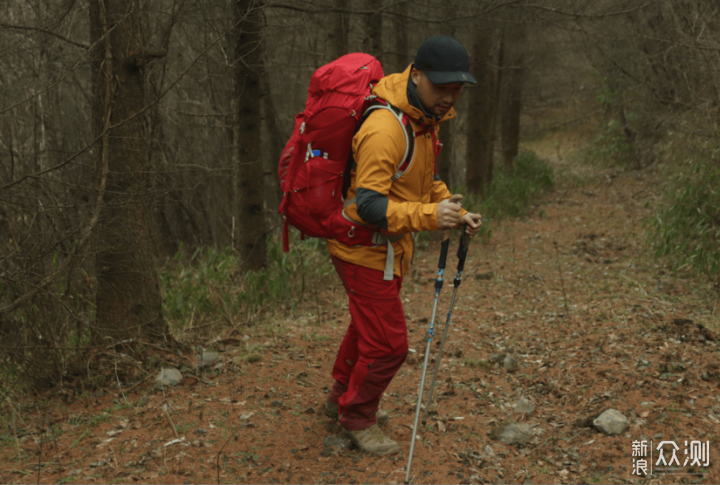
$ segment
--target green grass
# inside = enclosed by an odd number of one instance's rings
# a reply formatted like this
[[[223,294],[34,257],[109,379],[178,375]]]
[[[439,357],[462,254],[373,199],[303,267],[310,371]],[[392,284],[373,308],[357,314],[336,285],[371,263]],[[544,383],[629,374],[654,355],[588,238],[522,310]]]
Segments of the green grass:
[[[322,335],[318,334],[318,333],[314,331],[310,334],[304,333],[301,334],[301,339],[304,340],[309,341],[320,342],[329,340],[329,337]]]
[[[479,360],[467,359],[465,361],[465,365],[471,368],[478,368],[487,370],[491,367],[491,363],[486,360],[478,359]]]
[[[93,417],[88,426],[90,427],[94,427],[110,419],[112,415],[104,411]]]
[[[581,156],[582,161],[594,165],[602,167],[612,167],[617,166],[625,168],[629,168],[633,166],[632,143],[617,120],[612,120],[605,125],[600,134],[595,137],[588,145],[583,152]]]
[[[705,275],[716,287],[720,287],[720,158],[689,158],[678,165],[665,190],[663,200],[656,216],[648,221],[648,239],[655,251],[655,256],[669,261],[674,270],[689,269],[695,273]]]
[[[312,296],[319,281],[332,272],[331,263],[323,240],[312,238],[302,241],[294,229],[291,233],[291,244],[289,253],[282,252],[282,242],[278,234],[268,237],[267,267],[259,271],[239,274],[236,254],[229,248],[218,249],[209,247],[198,248],[191,255],[181,248],[173,258],[168,260],[161,272],[162,279],[163,313],[169,320],[173,330],[181,330],[203,322],[223,321],[234,323],[238,320],[248,321],[260,315],[290,311],[302,300]]]
[[[514,218],[524,217],[532,206],[540,197],[554,186],[554,178],[552,169],[548,163],[540,158],[532,151],[524,151],[518,155],[515,161],[513,170],[510,174],[500,170],[495,170],[489,195],[483,200],[479,195],[467,194],[467,190],[463,186],[452,192],[466,194],[463,200],[463,207],[472,212],[477,212],[483,215],[483,227],[480,233],[484,238],[491,238],[494,224],[502,220]]]

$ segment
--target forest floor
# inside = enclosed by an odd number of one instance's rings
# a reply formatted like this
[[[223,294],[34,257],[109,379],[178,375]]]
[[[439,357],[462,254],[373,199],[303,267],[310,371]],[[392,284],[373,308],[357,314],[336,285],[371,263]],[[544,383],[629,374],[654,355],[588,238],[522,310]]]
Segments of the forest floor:
[[[655,168],[627,171],[578,165],[571,158],[572,140],[561,132],[535,149],[555,166],[556,186],[524,219],[502,223],[487,244],[472,241],[439,372],[435,406],[427,427],[419,428],[411,475],[414,483],[720,483],[718,459],[720,427],[720,304],[702,279],[670,273],[650,256],[643,222],[658,204],[661,187]],[[402,453],[384,458],[323,444],[329,436],[339,435],[339,425],[319,412],[329,392],[333,361],[349,320],[346,297],[339,280],[319,293],[320,316],[313,300],[298,318],[281,320],[215,343],[223,364],[199,375],[190,355],[162,354],[162,359],[182,370],[185,381],[169,389],[154,389],[150,380],[123,394],[111,390],[70,397],[55,393],[27,402],[12,402],[9,425],[0,430],[0,483],[400,483],[404,481],[437,268],[438,242],[431,238],[416,260],[402,290],[412,352],[386,392],[380,407],[391,414],[384,431],[401,444]],[[454,235],[445,286],[441,293],[432,356],[436,354],[450,300],[457,239]],[[593,427],[593,419],[610,408],[627,417],[628,429],[610,436]],[[507,445],[499,441],[497,429],[511,423],[526,424],[524,443]],[[646,443],[648,477],[635,474],[634,445]],[[666,462],[671,463],[671,442],[677,445],[677,467],[658,467],[658,445],[664,441]],[[521,397],[533,408],[514,412]],[[505,365],[514,358],[517,369]],[[247,360],[249,348],[257,357]]]

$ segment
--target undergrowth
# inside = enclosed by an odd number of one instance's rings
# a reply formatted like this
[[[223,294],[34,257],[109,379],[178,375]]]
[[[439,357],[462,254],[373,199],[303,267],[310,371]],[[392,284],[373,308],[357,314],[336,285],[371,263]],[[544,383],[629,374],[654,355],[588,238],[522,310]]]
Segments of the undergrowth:
[[[633,166],[632,149],[632,144],[623,129],[620,123],[616,120],[611,120],[604,126],[602,130],[587,146],[581,155],[582,161],[602,167],[609,167],[618,166],[626,168]]]
[[[600,133],[590,141],[581,154],[581,159],[586,163],[605,168],[614,167],[621,167],[625,169],[639,168],[634,137],[632,133],[638,133],[647,131],[648,119],[641,117],[626,101],[626,90],[621,79],[613,77],[602,77],[596,96],[596,100],[602,108],[605,114],[605,120],[601,125]],[[601,77],[600,72],[596,76]]]
[[[234,326],[254,322],[258,317],[275,313],[292,311],[298,303],[306,297],[306,287],[311,285],[314,292],[318,282],[331,272],[331,262],[323,240],[312,238],[301,241],[295,231],[291,231],[290,252],[283,253],[281,238],[276,235],[268,237],[267,267],[258,271],[239,275],[236,255],[229,247],[218,249],[210,247],[197,248],[191,255],[181,248],[176,255],[167,261],[161,271],[162,279],[163,311],[174,333],[196,328],[200,325],[223,321]]]
[[[317,287],[327,275],[335,275],[324,240],[311,238],[301,242],[296,231],[291,231],[291,251],[283,254],[279,234],[268,238],[268,266],[256,273],[238,274],[236,256],[230,248],[219,249],[207,247],[197,249],[191,254],[181,249],[175,256],[167,261],[162,271],[163,311],[173,331],[178,333],[214,323],[224,322],[233,326],[254,322],[260,317],[276,313],[285,314],[293,311],[298,303],[317,292]],[[483,235],[490,238],[493,221],[524,215],[534,201],[553,185],[552,169],[532,152],[524,152],[516,159],[514,171],[509,175],[499,171],[494,177],[491,195],[481,202],[478,196],[467,195],[463,202],[466,209],[483,214]],[[426,234],[419,241],[426,241]]]
[[[706,275],[716,288],[720,288],[720,159],[716,157],[699,157],[687,159],[680,163],[675,174],[670,178],[664,193],[664,201],[655,217],[650,220],[648,235],[657,257],[667,258],[675,270],[689,269],[697,273]]]
[[[464,193],[463,207],[469,211],[482,214],[483,224],[480,235],[484,240],[492,237],[493,225],[501,220],[525,216],[531,207],[543,194],[554,186],[554,178],[551,166],[532,151],[524,151],[517,156],[511,173],[506,173],[501,170],[496,170],[494,174],[489,195],[484,200],[478,195],[468,193],[464,186],[453,191],[453,193]]]

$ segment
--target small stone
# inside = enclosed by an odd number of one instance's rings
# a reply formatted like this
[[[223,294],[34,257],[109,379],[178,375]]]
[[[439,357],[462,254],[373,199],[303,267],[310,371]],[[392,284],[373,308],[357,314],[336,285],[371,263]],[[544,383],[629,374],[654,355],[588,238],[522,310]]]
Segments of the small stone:
[[[618,435],[623,433],[628,429],[629,425],[628,419],[623,414],[616,410],[612,409],[609,409],[605,411],[597,418],[593,421],[593,425],[598,429],[608,435]]]
[[[490,445],[486,445],[485,450],[485,454],[491,456],[492,456],[495,454],[493,449]]]
[[[530,414],[535,410],[532,404],[529,399],[524,397],[519,399],[513,409],[515,413]]]
[[[517,359],[513,356],[509,354],[507,355],[506,355],[502,363],[503,367],[509,372],[514,372],[518,370],[519,366]]]
[[[495,275],[494,271],[487,271],[489,272],[476,273],[475,275],[476,279],[483,280],[491,280],[493,279]]]
[[[501,353],[503,354],[495,354],[491,355],[488,359],[489,362],[496,363],[502,363],[505,358],[506,358],[507,354]]]
[[[84,471],[81,469],[75,469],[68,472],[68,476],[75,476],[79,475]]]
[[[207,430],[202,428],[199,428],[195,430],[194,433],[198,435],[203,435],[208,434],[208,432]]]
[[[177,385],[183,381],[183,377],[179,370],[172,368],[168,368],[166,369],[162,369],[158,375],[155,380],[157,385],[160,387],[164,387]]]
[[[94,462],[89,464],[89,467],[94,468],[102,467],[103,466],[107,465],[107,461],[105,460],[99,460],[101,461]]]
[[[327,436],[323,442],[324,446],[330,448],[336,448],[339,450],[349,448],[351,441],[347,438],[339,436]]]
[[[196,366],[200,369],[210,367],[217,364],[221,362],[221,358],[219,354],[214,352],[203,352],[200,357],[198,362]]]
[[[531,425],[524,423],[513,423],[503,427],[493,428],[487,435],[492,439],[509,445],[521,443],[527,443],[533,437]]]
[[[278,408],[284,408],[285,406],[284,402],[279,400],[275,400],[271,402],[271,406]]]

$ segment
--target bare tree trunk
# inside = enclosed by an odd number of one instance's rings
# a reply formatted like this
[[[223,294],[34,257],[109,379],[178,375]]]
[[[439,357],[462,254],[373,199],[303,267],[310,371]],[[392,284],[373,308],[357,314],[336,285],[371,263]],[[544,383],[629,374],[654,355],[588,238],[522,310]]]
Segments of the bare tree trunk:
[[[263,172],[266,197],[266,205],[272,209],[268,212],[268,216],[278,216],[277,209],[282,199],[282,194],[277,173],[278,162],[280,158],[285,141],[277,123],[276,112],[269,81],[268,70],[264,69],[261,77],[263,94],[262,95],[263,128],[267,136],[265,140],[266,146],[264,160],[264,168]]]
[[[367,9],[373,13],[365,15],[364,21],[365,27],[365,36],[363,44],[363,48],[364,52],[372,55],[378,58],[382,62],[384,60],[382,54],[383,45],[382,38],[382,21],[384,16],[380,14],[382,7],[382,0],[367,0]]]
[[[501,67],[505,73],[503,77],[500,100],[502,104],[500,116],[501,122],[501,141],[504,169],[506,173],[512,173],[514,161],[519,152],[520,124],[520,117],[522,106],[522,94],[525,71],[523,49],[525,36],[523,36],[524,28],[520,26],[511,32],[506,44],[506,61]]]
[[[348,34],[349,29],[348,14],[341,13],[348,9],[349,0],[333,0],[334,6],[338,12],[330,14],[331,18],[331,28],[327,29],[327,38],[329,46],[328,52],[329,56],[328,62],[336,59],[349,52],[348,41]]]
[[[235,83],[234,88],[236,100],[235,139],[237,153],[236,206],[235,239],[242,273],[259,270],[266,265],[266,226],[264,214],[263,166],[261,148],[261,81],[263,61],[261,28],[263,24],[262,1],[256,0],[240,0],[235,5],[236,32],[235,41]]]
[[[162,304],[150,237],[149,223],[151,217],[147,210],[147,145],[144,136],[141,113],[145,105],[144,88],[144,48],[140,26],[140,0],[91,0],[90,5],[91,38],[93,44],[97,43],[92,70],[93,100],[93,134],[101,138],[94,150],[98,179],[106,182],[106,187],[100,182],[100,191],[106,189],[100,201],[102,205],[96,238],[97,294],[96,304],[97,308],[96,324],[92,331],[92,341],[97,344],[108,344],[107,338],[118,339],[139,336],[154,339],[164,338],[169,330],[162,314]]]
[[[394,34],[394,46],[395,54],[392,58],[391,71],[385,71],[385,74],[396,72],[403,72],[408,65],[413,61],[408,52],[409,46],[407,20],[401,16],[392,16],[392,22]],[[401,3],[395,7],[400,14],[404,14],[407,9],[406,3]]]
[[[475,64],[474,71],[479,84],[474,88],[469,89],[469,110],[467,135],[466,181],[468,192],[486,196],[492,182],[494,142],[495,140],[497,103],[497,75],[495,67],[498,35],[496,31],[478,27],[473,42],[472,54]]]

